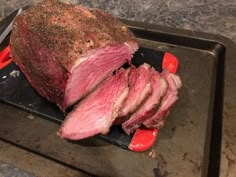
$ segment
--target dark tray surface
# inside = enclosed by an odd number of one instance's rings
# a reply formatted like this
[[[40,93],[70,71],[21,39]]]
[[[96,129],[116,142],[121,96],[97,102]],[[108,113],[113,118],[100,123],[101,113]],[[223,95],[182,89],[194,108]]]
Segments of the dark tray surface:
[[[172,111],[164,128],[160,132],[157,142],[152,149],[158,153],[157,160],[158,164],[157,173],[161,175],[167,174],[170,176],[201,176],[207,174],[208,159],[212,155],[209,154],[211,141],[211,127],[216,130],[220,130],[222,117],[221,116],[221,111],[218,116],[214,114],[214,108],[220,108],[219,112],[222,106],[222,100],[223,76],[220,72],[224,71],[225,49],[227,52],[227,44],[223,44],[225,40],[217,36],[187,32],[179,30],[142,24],[132,22],[131,25],[136,25],[131,28],[139,38],[142,46],[159,50],[167,51],[175,55],[179,60],[179,74],[182,80],[183,84],[179,97],[180,99]],[[218,151],[212,149],[211,153],[217,157]],[[220,136],[216,142],[217,147],[221,142]],[[96,164],[96,158],[90,156],[94,162],[89,163]],[[78,161],[82,154],[78,151]],[[215,99],[215,93],[218,93],[218,99]],[[214,162],[209,164],[217,168]],[[151,28],[151,30],[145,30],[142,28]],[[63,159],[62,155],[56,158]],[[134,177],[139,174],[134,172]],[[107,152],[100,151],[105,155]],[[13,140],[15,138],[7,136]],[[213,135],[216,133],[213,130]]]

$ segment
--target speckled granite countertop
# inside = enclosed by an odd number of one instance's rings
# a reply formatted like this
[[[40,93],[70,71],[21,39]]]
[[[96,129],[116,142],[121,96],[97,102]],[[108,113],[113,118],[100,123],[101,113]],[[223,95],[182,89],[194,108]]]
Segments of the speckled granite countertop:
[[[176,1],[172,0],[145,0],[147,1],[135,0],[126,1],[118,0],[99,0],[95,1],[81,0],[70,0],[73,4],[79,3],[91,7],[97,7],[105,10],[117,17],[132,20],[139,21],[180,28],[222,35],[231,39],[236,43],[236,0],[229,0],[225,1],[221,0],[202,0],[198,1],[190,0],[180,0]],[[27,4],[38,2],[40,0],[9,0],[7,1],[1,2],[0,9],[0,19],[1,19],[14,9]],[[230,170],[228,173],[221,174],[221,176],[234,177],[236,173],[236,147],[234,144],[229,145],[225,145],[232,147],[225,153],[229,154],[225,157],[231,162],[229,166]],[[31,175],[17,169],[0,161],[0,176],[31,176]],[[235,111],[232,110],[236,106],[228,105],[224,114],[227,114],[227,110],[231,110],[231,115],[226,116],[236,117]],[[236,138],[234,134],[228,136]]]
[[[95,7],[103,9],[118,17],[131,20],[140,21],[162,25],[198,31],[202,31],[210,33],[223,35],[236,41],[236,0],[229,0],[225,1],[221,0],[202,0],[198,1],[190,0],[180,0],[176,1],[172,0],[144,0],[146,1],[138,0],[123,1],[121,0],[98,0],[94,1],[82,0],[62,0],[71,2],[75,4],[78,3],[91,7]],[[12,10],[23,5],[37,2],[40,0],[9,0],[4,2],[1,2],[0,11],[1,12],[0,17],[1,18],[8,14]]]
[[[0,176],[3,177],[30,177],[34,176],[29,173],[15,167],[9,164],[5,163],[1,161],[0,162]]]

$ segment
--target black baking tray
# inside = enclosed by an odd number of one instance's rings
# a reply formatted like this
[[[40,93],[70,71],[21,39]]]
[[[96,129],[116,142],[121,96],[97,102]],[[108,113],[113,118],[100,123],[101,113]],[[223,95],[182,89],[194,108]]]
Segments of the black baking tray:
[[[231,58],[231,54],[236,50],[235,46],[228,48],[230,42],[225,38],[219,36],[165,27],[123,20],[126,23],[139,39],[142,48],[156,51],[169,52],[175,55],[179,60],[179,66],[178,73],[182,79],[183,85],[180,91],[179,100],[169,116],[165,127],[161,129],[156,144],[152,147],[158,149],[161,158],[157,159],[161,169],[157,170],[156,175],[162,176],[167,173],[171,176],[203,176],[211,177],[219,175],[220,150],[222,139],[222,121],[223,93],[224,83],[225,61]],[[0,131],[6,130],[8,126],[0,126]],[[7,138],[15,141],[14,137],[8,135]],[[64,159],[57,154],[57,159]],[[159,57],[151,59],[155,61]],[[73,161],[67,161],[73,165]],[[27,144],[27,140],[24,140],[25,144]],[[12,113],[8,112],[5,116]],[[184,170],[180,170],[185,166]]]

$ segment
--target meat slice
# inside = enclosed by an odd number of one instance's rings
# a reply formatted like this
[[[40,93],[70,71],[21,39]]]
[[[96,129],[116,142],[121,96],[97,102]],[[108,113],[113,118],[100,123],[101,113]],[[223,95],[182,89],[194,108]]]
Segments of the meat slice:
[[[137,110],[140,105],[151,92],[150,75],[151,77],[150,67],[151,66],[145,63],[137,68],[132,68],[130,72],[129,79],[129,92],[127,97],[122,108],[118,118],[115,120],[115,124],[120,124],[124,122],[130,114]]]
[[[138,128],[140,127],[142,123],[153,115],[156,111],[157,105],[159,104],[160,100],[160,99],[165,93],[167,88],[167,84],[166,82],[154,68],[151,68],[151,77],[150,81],[152,89],[152,93],[151,94],[138,110],[132,114],[130,118],[125,122],[122,125],[123,130],[124,130],[128,135],[133,132]]]
[[[37,90],[39,94],[46,98],[50,101],[56,103],[63,111],[94,90],[96,86],[109,76],[126,62],[130,62],[133,54],[138,49],[138,44],[134,35],[128,30],[127,26],[102,10],[87,8],[77,5],[71,5],[62,3],[56,0],[45,0],[31,7],[27,10],[17,17],[13,25],[10,41],[11,53],[15,62],[19,67],[33,87]]]
[[[112,76],[107,79],[93,92],[79,103],[67,116],[60,129],[57,134],[61,137],[73,140],[77,140],[93,136],[100,133],[104,134],[108,133],[110,127],[115,118],[118,116],[120,108],[128,93],[129,88],[128,87],[128,76],[129,70],[120,69],[116,75]]]
[[[161,74],[163,78],[167,81],[168,85],[168,87],[164,97],[163,98],[161,102],[161,104],[158,110],[153,116],[148,119],[143,123],[146,127],[151,128],[160,128],[164,125],[164,121],[163,120],[166,115],[167,117],[167,115],[171,108],[177,100],[178,98],[178,90],[181,86],[182,84],[180,79],[179,76],[169,72],[168,70],[164,70]]]

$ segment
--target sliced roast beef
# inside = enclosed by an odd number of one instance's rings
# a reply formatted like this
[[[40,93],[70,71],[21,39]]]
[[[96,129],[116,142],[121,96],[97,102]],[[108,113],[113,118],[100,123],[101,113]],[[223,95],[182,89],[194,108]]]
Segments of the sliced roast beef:
[[[123,130],[128,134],[132,133],[134,131],[141,126],[142,123],[153,115],[156,111],[157,105],[159,104],[160,100],[160,99],[165,93],[167,88],[167,84],[166,82],[154,68],[151,68],[151,79],[150,81],[152,89],[152,93],[151,94],[138,110],[132,114],[130,118],[125,122],[122,125]]]
[[[167,115],[171,108],[177,100],[178,98],[178,90],[181,86],[182,84],[180,79],[179,76],[176,75],[166,70],[164,70],[161,74],[163,78],[167,81],[168,85],[167,91],[166,92],[161,102],[161,104],[159,108],[155,114],[144,122],[143,124],[147,127],[150,128],[161,128],[164,124],[163,118]]]
[[[128,76],[129,70],[120,69],[117,74],[108,78],[93,92],[84,99],[68,114],[59,131],[58,130],[58,135],[63,138],[65,138],[73,140],[77,140],[93,136],[100,133],[104,134],[108,133],[109,129],[112,124],[114,120],[118,115],[123,102],[127,96],[129,88],[128,87]]]
[[[62,3],[56,0],[45,0],[30,8],[17,17],[14,23],[11,35],[10,43],[11,51],[14,61],[19,67],[31,84],[42,96],[55,103],[64,111],[68,107],[87,95],[100,83],[126,62],[131,60],[132,54],[138,49],[138,44],[135,37],[124,24],[102,10],[86,8],[78,5],[71,5]]]
[[[151,77],[150,67],[151,66],[145,63],[137,68],[132,68],[130,72],[129,79],[129,93],[125,101],[118,118],[115,120],[115,124],[120,124],[124,122],[128,117],[128,116],[136,110],[137,110],[139,106],[151,92],[150,75]]]

